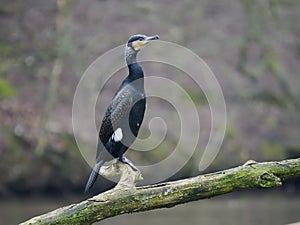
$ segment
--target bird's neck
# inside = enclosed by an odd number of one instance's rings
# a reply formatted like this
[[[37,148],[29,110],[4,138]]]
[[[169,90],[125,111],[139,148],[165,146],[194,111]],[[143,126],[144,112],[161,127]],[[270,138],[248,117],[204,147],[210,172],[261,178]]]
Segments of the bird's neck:
[[[125,80],[126,83],[131,83],[139,88],[145,89],[144,88],[144,79],[143,81],[144,76],[142,68],[137,62],[137,60],[136,62],[137,52],[133,51],[130,47],[127,47],[126,50],[125,54],[126,56],[126,62],[128,67],[129,73],[128,77]]]
[[[140,65],[136,62],[132,64],[128,64],[129,74],[125,80],[124,79],[123,85],[130,84],[134,87],[141,92],[144,92],[144,79],[143,71]]]
[[[128,77],[129,77],[131,81],[135,81],[133,80],[144,78],[142,67],[136,62],[132,64],[129,64],[128,67],[129,73]]]
[[[133,64],[136,63],[137,54],[138,53],[131,48],[132,47],[127,46],[125,50],[125,57],[127,65]]]

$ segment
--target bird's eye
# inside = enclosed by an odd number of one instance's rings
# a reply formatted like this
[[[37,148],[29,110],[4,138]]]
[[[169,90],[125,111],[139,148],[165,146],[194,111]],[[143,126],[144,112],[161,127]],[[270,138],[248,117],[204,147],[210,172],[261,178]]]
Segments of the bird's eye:
[[[141,37],[140,36],[139,41],[141,41],[145,38]]]

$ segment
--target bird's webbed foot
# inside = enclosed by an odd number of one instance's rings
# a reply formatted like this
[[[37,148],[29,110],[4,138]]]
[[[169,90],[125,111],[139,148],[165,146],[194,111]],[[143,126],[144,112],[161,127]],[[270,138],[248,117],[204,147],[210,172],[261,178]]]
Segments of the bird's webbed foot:
[[[116,189],[131,188],[129,189],[135,188],[136,181],[143,180],[143,178],[140,171],[131,161],[124,157],[122,159],[122,162],[119,158],[119,163],[117,163],[117,165],[120,175],[120,179],[116,187],[114,188]]]

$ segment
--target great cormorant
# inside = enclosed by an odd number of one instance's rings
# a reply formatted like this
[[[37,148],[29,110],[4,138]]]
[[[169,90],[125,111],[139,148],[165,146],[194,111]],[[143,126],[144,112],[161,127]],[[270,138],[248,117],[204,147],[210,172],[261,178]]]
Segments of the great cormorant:
[[[136,57],[141,48],[145,46],[149,41],[159,39],[158,35],[152,36],[147,36],[139,34],[131,36],[126,44],[125,55],[127,66],[128,66],[129,74],[122,83],[107,109],[100,128],[98,140],[96,159],[96,163],[92,171],[85,188],[85,192],[88,192],[95,182],[97,178],[100,168],[105,162],[117,157],[121,162],[126,163],[136,170],[139,170],[123,155],[128,148],[133,143],[137,136],[143,119],[146,105],[146,101],[144,89],[144,77],[142,68],[136,60]]]

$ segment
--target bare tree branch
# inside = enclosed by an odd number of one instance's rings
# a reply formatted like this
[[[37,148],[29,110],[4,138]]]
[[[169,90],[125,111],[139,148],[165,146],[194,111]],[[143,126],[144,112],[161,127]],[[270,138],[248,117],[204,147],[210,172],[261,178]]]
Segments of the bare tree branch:
[[[176,205],[229,193],[237,190],[257,188],[268,188],[280,186],[285,179],[290,178],[300,177],[300,158],[274,162],[266,162],[258,163],[254,161],[249,161],[242,166],[222,171],[181,180],[131,189],[114,189],[98,195],[77,204],[73,204],[36,217],[22,223],[22,225],[35,224],[92,224],[103,219],[123,214],[150,210],[160,208],[172,207]]]

